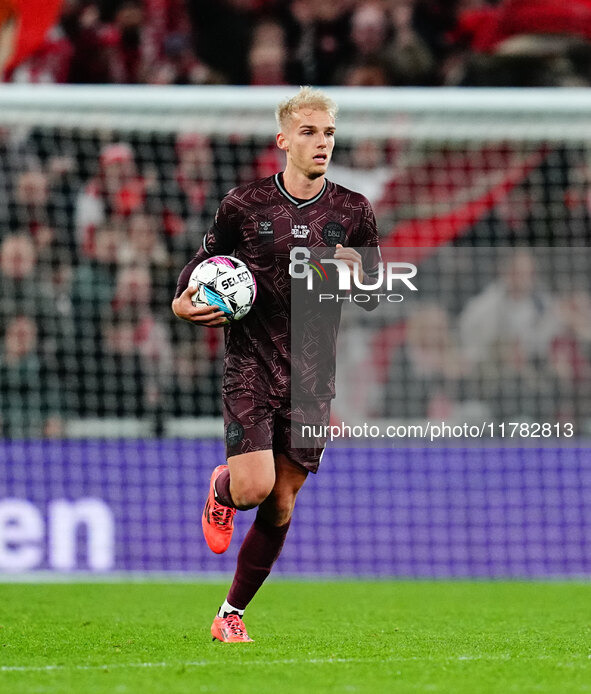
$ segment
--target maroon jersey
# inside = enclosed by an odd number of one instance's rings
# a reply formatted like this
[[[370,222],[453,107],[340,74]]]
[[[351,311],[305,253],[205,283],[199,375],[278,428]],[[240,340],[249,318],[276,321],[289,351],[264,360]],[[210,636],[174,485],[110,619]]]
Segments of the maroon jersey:
[[[289,273],[290,251],[295,245],[319,249],[337,245],[374,248],[372,264],[377,267],[379,259],[377,227],[371,205],[364,196],[326,180],[319,195],[309,200],[297,200],[283,188],[281,173],[232,189],[220,204],[213,226],[204,236],[202,247],[183,270],[179,278],[176,297],[186,288],[191,273],[198,263],[214,255],[232,255],[246,263],[257,281],[257,299],[246,317],[226,327],[226,348],[223,385],[224,394],[241,389],[280,398],[289,398],[292,394],[292,346],[298,362],[298,395],[303,397],[334,398],[336,338],[340,316],[340,304],[319,317],[303,306],[292,341],[291,277]],[[375,267],[364,267],[369,275]]]

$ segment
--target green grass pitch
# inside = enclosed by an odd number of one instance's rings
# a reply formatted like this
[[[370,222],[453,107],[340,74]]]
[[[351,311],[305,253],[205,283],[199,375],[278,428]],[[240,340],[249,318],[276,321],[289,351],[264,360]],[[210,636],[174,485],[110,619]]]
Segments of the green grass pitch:
[[[235,694],[285,694],[441,692],[447,694],[591,692],[591,584],[575,583],[386,581],[331,582],[303,582],[275,580],[265,585],[248,610],[245,620],[255,644],[212,644],[209,629],[215,609],[225,595],[227,584],[197,583],[128,583],[0,584],[0,693],[5,694],[192,694],[207,692]]]

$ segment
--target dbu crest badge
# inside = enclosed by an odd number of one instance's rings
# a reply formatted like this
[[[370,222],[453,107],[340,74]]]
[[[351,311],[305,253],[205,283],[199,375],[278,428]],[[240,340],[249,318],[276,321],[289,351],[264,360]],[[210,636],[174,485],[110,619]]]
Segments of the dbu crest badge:
[[[235,446],[243,440],[244,436],[244,428],[239,422],[233,421],[228,424],[226,431],[226,436],[225,436],[227,445],[231,448]]]
[[[323,238],[327,246],[335,246],[338,244],[343,244],[346,236],[346,231],[344,226],[337,222],[329,222],[323,227],[322,232]]]

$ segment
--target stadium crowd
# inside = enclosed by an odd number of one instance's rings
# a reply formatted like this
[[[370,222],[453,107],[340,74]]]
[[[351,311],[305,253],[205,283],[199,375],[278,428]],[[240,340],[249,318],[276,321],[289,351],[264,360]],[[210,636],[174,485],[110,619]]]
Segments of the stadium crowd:
[[[222,331],[197,329],[175,319],[169,307],[179,270],[194,252],[224,193],[235,184],[264,175],[281,163],[270,160],[272,141],[256,139],[235,142],[195,134],[143,135],[131,133],[108,142],[62,129],[0,130],[0,416],[3,435],[60,434],[66,421],[80,418],[143,419],[160,432],[167,417],[218,416],[223,343]],[[421,258],[420,273],[432,279],[432,288],[422,287],[420,302],[397,314],[359,316],[350,364],[342,369],[365,374],[354,395],[361,416],[390,418],[451,417],[482,410],[495,419],[522,416],[583,420],[591,408],[591,299],[583,250],[563,258],[561,281],[542,286],[539,272],[551,266],[548,256],[524,245],[546,246],[550,253],[591,242],[590,180],[583,153],[541,153],[536,166],[477,219],[456,229],[452,246],[433,247],[431,257]],[[409,222],[436,238],[450,216],[434,217],[442,192],[451,211],[505,170],[505,159],[483,157],[480,170],[466,167],[458,185],[458,152],[447,162],[444,144],[411,166],[399,164],[400,149],[369,140],[342,144],[334,162],[334,180],[360,179],[378,212],[384,247],[393,246]],[[492,263],[492,245],[521,247]],[[481,249],[484,261],[464,254]],[[455,264],[444,264],[451,251]]]
[[[515,86],[589,85],[591,81],[591,0],[427,0],[202,0],[193,3],[182,0],[63,0],[58,22],[51,28],[36,51],[20,64],[9,66],[4,75],[5,81],[24,82],[159,84],[220,84],[265,85],[302,84],[368,86],[496,85]]]
[[[70,129],[0,129],[0,436],[60,435],[68,421],[79,418],[141,418],[159,433],[168,417],[218,416],[223,342],[221,331],[199,330],[175,320],[169,308],[179,270],[196,249],[224,193],[238,183],[272,174],[283,166],[272,139],[207,137],[199,133],[159,135],[83,132]],[[591,38],[591,3],[542,1],[328,0],[205,0],[188,4],[177,0],[65,0],[60,19],[39,50],[5,76],[16,82],[199,84],[335,84],[358,85],[523,84],[587,84],[591,75],[587,38]],[[570,418],[581,422],[591,410],[591,300],[586,272],[563,272],[573,283],[540,287],[537,253],[521,249],[485,276],[468,260],[441,276],[442,285],[422,294],[422,302],[393,323],[366,316],[352,345],[349,367],[364,375],[349,406],[358,416],[415,418],[483,411],[493,417]],[[385,246],[437,248],[442,235],[457,248],[505,246],[588,246],[591,242],[591,166],[585,148],[497,146],[454,152],[442,143],[425,148],[364,137],[353,143],[339,143],[328,178],[365,193],[374,206]],[[441,263],[440,248],[421,263]],[[465,284],[448,285],[451,277],[470,278]],[[478,202],[484,190],[490,192],[486,209]],[[571,20],[576,5],[579,21]]]

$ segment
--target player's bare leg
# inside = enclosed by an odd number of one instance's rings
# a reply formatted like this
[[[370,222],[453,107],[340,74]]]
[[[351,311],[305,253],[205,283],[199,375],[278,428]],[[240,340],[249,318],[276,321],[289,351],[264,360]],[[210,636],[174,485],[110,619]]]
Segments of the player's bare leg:
[[[247,510],[260,505],[269,495],[273,489],[276,481],[275,461],[271,450],[262,450],[238,455],[228,458],[229,475],[230,479],[229,492],[235,507],[241,510]]]
[[[308,473],[304,468],[292,462],[283,454],[278,454],[275,458],[275,481],[272,491],[260,505],[258,514],[271,524],[278,527],[290,522],[293,512],[297,495],[306,480]]]
[[[260,505],[254,523],[247,534],[239,551],[236,570],[231,588],[213,623],[211,631],[213,638],[228,642],[250,641],[242,617],[245,609],[269,574],[274,563],[281,552],[290,523],[297,495],[308,474],[306,470],[290,462],[282,453],[274,459],[275,478],[272,490]]]

